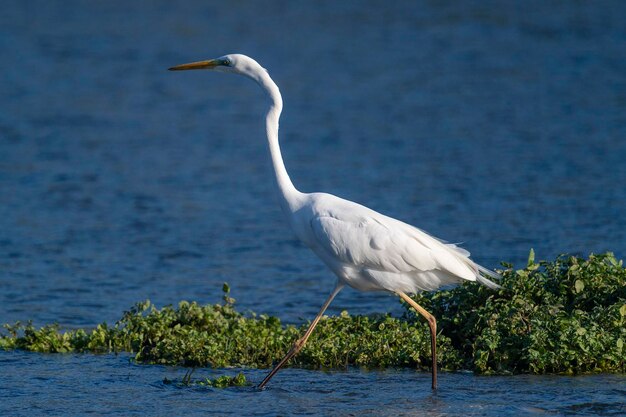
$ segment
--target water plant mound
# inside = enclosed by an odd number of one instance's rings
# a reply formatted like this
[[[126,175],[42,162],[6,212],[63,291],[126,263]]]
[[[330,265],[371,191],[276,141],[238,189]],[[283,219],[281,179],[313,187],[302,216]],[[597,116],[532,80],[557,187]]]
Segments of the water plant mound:
[[[531,250],[527,266],[519,271],[504,263],[502,289],[495,291],[473,283],[467,283],[453,289],[416,295],[414,299],[438,318],[439,366],[445,370],[471,370],[479,374],[542,373],[589,373],[602,372],[625,373],[626,367],[626,268],[610,253],[585,258],[564,255],[551,262],[543,261],[536,263]],[[55,324],[37,328],[29,323],[5,324],[0,337],[0,350],[20,349],[39,352],[90,352],[95,353],[132,352],[137,362],[174,365],[223,367],[238,366],[265,368],[284,355],[307,326],[283,325],[277,317],[238,312],[228,286],[224,285],[223,302],[211,306],[183,301],[176,307],[157,308],[148,301],[137,303],[113,325],[102,323],[94,329],[63,331]],[[347,366],[428,368],[430,357],[428,326],[407,307],[402,318],[386,315],[352,316],[344,311],[340,316],[324,318],[301,353],[291,362],[292,366],[319,368],[342,368]]]

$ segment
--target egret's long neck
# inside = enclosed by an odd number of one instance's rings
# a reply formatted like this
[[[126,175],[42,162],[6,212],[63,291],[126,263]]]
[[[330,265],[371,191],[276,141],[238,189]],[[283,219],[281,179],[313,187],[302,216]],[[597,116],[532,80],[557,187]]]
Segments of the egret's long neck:
[[[269,148],[270,153],[278,187],[281,195],[281,206],[286,212],[295,210],[302,194],[294,187],[286,170],[282,157],[278,138],[279,120],[283,105],[282,98],[278,87],[264,69],[253,78],[263,89],[267,93],[271,100],[271,105],[266,116],[266,130]]]

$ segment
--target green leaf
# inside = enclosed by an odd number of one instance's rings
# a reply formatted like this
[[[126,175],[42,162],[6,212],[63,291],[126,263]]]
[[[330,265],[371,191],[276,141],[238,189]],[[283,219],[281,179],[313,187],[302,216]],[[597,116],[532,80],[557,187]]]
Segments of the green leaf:
[[[585,287],[584,282],[581,280],[576,280],[575,283],[575,287],[576,293],[579,293],[583,291]]]
[[[625,304],[619,309],[621,310],[619,310],[622,317],[626,316],[626,304]]]
[[[528,260],[527,263],[527,267],[531,267],[534,263],[535,259],[535,253],[533,248],[531,248],[529,252]]]

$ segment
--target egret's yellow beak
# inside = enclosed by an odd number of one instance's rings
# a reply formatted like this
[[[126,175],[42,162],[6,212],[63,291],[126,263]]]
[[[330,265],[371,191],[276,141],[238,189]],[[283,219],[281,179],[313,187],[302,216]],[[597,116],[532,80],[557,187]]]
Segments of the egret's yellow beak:
[[[190,70],[205,69],[212,69],[221,64],[220,60],[215,59],[211,60],[208,60],[195,62],[184,64],[179,65],[169,68],[170,71]]]

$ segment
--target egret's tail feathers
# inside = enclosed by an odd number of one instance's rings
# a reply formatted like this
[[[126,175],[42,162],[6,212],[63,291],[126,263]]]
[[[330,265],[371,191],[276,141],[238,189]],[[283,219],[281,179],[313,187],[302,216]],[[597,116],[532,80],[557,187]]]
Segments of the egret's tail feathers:
[[[477,281],[482,284],[492,289],[499,289],[502,287],[501,286],[491,281],[480,275],[477,276]]]
[[[498,289],[502,287],[495,283],[479,274],[476,277],[478,282],[492,289]],[[500,274],[483,267],[479,265],[476,265],[480,273],[481,273],[487,276],[498,280],[502,278]]]

